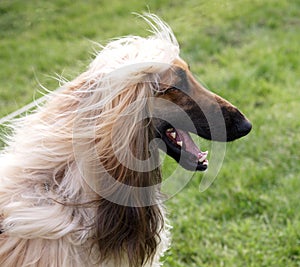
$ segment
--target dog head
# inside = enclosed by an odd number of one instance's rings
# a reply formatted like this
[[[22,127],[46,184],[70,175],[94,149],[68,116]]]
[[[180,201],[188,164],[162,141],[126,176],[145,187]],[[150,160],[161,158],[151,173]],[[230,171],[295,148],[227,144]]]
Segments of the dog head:
[[[59,101],[66,109],[70,109],[72,130],[73,151],[86,172],[85,180],[99,195],[99,201],[96,221],[97,237],[102,262],[110,258],[120,259],[125,250],[132,266],[140,266],[153,259],[160,241],[160,233],[164,225],[164,218],[160,205],[160,184],[162,180],[159,165],[158,150],[153,139],[158,140],[158,145],[187,170],[205,170],[208,164],[207,153],[199,150],[188,133],[193,133],[210,140],[219,141],[231,141],[246,135],[251,129],[251,124],[239,110],[222,98],[210,92],[197,82],[186,64],[179,56],[179,46],[170,28],[153,14],[143,18],[152,26],[154,36],[146,38],[132,36],[115,40],[102,49],[86,71],[71,83],[68,89],[66,101]]]

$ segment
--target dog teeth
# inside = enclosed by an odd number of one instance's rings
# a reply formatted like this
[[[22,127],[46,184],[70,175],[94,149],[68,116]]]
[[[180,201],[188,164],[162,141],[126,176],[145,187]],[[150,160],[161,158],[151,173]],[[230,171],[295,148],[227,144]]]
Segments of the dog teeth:
[[[208,155],[208,151],[204,151],[206,152],[202,152],[197,155],[200,157],[198,160],[200,163],[205,163],[206,159]]]
[[[178,145],[181,147],[182,147],[183,143],[182,141],[178,141],[177,144]]]
[[[204,155],[200,158],[199,159],[198,161],[202,163],[203,162],[206,160],[207,156],[208,155]]]
[[[176,132],[171,132],[170,135],[173,139],[176,139]]]
[[[174,128],[170,128],[166,130],[168,131],[166,132],[174,132]]]
[[[209,164],[208,161],[204,161],[202,164],[206,166],[210,165]]]

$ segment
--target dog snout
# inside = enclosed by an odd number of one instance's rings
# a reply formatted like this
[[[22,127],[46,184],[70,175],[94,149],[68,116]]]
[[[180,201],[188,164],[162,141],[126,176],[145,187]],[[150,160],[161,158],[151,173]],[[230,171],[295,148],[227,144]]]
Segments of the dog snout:
[[[252,127],[252,125],[250,121],[246,119],[243,120],[238,122],[236,125],[237,130],[241,137],[246,135],[251,131]]]

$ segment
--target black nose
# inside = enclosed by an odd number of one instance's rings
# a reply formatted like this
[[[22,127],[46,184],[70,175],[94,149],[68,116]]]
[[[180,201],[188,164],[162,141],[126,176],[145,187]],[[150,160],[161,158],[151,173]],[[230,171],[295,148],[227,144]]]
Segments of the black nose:
[[[252,128],[252,124],[246,119],[245,119],[241,121],[236,124],[236,126],[237,130],[240,135],[240,136],[244,136],[248,134],[251,130]]]

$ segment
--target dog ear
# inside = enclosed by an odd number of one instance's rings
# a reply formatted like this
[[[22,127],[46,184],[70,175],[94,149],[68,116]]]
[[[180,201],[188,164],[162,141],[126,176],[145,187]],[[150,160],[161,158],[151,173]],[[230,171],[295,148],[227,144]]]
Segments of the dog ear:
[[[98,172],[92,179],[96,180],[99,197],[97,213],[95,220],[97,232],[97,240],[100,257],[99,261],[104,262],[108,259],[114,259],[117,267],[126,256],[130,266],[141,266],[147,261],[152,260],[160,241],[159,234],[164,224],[161,208],[155,203],[159,197],[159,184],[161,180],[161,174],[157,167],[158,152],[156,148],[150,150],[149,142],[154,138],[154,131],[151,118],[149,103],[147,99],[151,92],[150,84],[137,83],[121,90],[102,107],[100,116],[95,117],[94,125],[95,135],[94,142],[98,164],[95,160],[93,165],[99,165]]]
[[[136,207],[130,207],[124,206],[102,199],[98,208],[96,221],[97,239],[100,252],[100,261],[103,262],[108,259],[115,259],[116,267],[125,257],[132,267],[143,266],[144,263],[152,260],[160,240],[159,236],[163,223],[163,217],[158,206]]]

